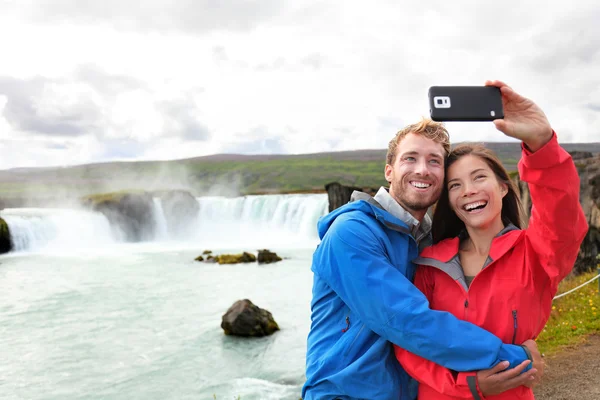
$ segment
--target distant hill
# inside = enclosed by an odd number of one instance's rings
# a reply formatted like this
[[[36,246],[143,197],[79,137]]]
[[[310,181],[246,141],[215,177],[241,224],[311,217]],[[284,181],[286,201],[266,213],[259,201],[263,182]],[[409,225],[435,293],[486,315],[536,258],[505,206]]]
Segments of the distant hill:
[[[23,168],[0,171],[0,199],[44,198],[51,199],[127,189],[159,190],[164,189],[187,189],[198,195],[223,195],[230,196],[265,193],[283,193],[323,191],[326,183],[337,181],[345,185],[364,187],[376,187],[385,183],[383,178],[386,150],[381,149],[289,155],[256,155],[222,154],[169,161],[108,162],[60,168]],[[495,151],[509,170],[515,170],[520,154],[520,145],[516,143],[504,143],[493,142],[485,144]],[[561,145],[569,151],[586,151],[595,154],[600,153],[600,143],[574,143]]]

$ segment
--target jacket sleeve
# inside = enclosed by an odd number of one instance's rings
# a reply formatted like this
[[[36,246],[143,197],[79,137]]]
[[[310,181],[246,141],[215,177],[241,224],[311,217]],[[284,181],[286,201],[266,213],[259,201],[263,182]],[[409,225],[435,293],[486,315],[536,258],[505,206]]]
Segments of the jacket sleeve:
[[[482,394],[479,390],[476,379],[476,372],[465,372],[457,373],[415,354],[408,351],[394,344],[395,355],[398,360],[407,373],[420,383],[424,384],[445,395],[463,399],[483,398]],[[427,267],[419,267],[415,275],[415,285],[428,299],[432,298],[435,282],[431,273],[431,269]]]
[[[457,371],[470,371],[490,368],[505,359],[514,367],[528,358],[521,346],[503,344],[499,338],[473,324],[459,320],[449,313],[431,310],[427,299],[390,261],[381,238],[373,232],[360,218],[339,216],[330,226],[313,257],[313,272],[319,275],[345,303],[352,311],[358,315],[368,328],[387,340],[415,354]]]
[[[571,156],[558,143],[555,132],[551,140],[535,153],[528,151],[526,147],[522,144],[522,157],[518,165],[520,179],[528,183],[532,203],[531,214],[526,235],[538,258],[542,271],[532,271],[536,273],[544,273],[549,277],[553,293],[555,293],[559,282],[571,272],[581,244],[588,228],[585,216],[579,201],[580,182],[579,176]]]

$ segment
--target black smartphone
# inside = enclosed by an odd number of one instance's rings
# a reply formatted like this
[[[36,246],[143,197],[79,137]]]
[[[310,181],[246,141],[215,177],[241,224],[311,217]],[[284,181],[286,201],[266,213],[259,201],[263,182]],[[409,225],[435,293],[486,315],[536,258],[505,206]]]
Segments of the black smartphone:
[[[428,93],[431,119],[435,121],[491,121],[504,118],[504,114],[501,93],[499,88],[492,86],[431,86]]]

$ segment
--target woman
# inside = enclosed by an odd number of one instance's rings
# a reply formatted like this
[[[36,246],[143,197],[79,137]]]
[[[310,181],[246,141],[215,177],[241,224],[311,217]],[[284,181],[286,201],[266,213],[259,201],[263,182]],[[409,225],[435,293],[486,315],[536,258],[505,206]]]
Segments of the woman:
[[[456,147],[449,155],[446,166],[445,185],[433,217],[433,231],[434,245],[424,250],[415,262],[419,264],[414,283],[429,299],[431,308],[450,312],[495,334],[506,343],[520,344],[529,339],[535,339],[549,318],[552,300],[557,291],[558,284],[571,270],[588,227],[579,200],[579,176],[570,155],[559,146],[555,134],[541,109],[532,102],[516,93],[502,82],[486,82],[501,89],[505,114],[504,120],[493,121],[497,129],[522,141],[522,157],[519,163],[520,178],[529,184],[532,206],[528,227],[522,230],[519,198],[505,169],[491,151],[480,145],[466,144]],[[501,363],[491,370],[467,373],[456,373],[397,347],[396,356],[406,371],[420,383],[418,400],[471,398],[478,399],[534,399],[531,387],[520,386],[504,391],[506,386],[498,385],[493,375],[507,367]]]

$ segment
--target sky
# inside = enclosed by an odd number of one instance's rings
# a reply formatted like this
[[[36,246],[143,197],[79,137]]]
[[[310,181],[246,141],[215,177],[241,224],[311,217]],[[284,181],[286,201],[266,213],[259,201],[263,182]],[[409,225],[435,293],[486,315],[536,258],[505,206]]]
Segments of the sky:
[[[561,142],[600,142],[600,2],[586,0],[569,2],[527,1],[415,1],[165,0],[93,0],[0,0],[0,168],[61,166],[117,160],[165,160],[223,153],[256,154],[291,154],[364,149],[385,149],[396,131],[429,115],[427,89],[434,85],[482,85],[488,79],[501,79],[544,109]],[[453,141],[511,141],[489,123],[446,123]]]

